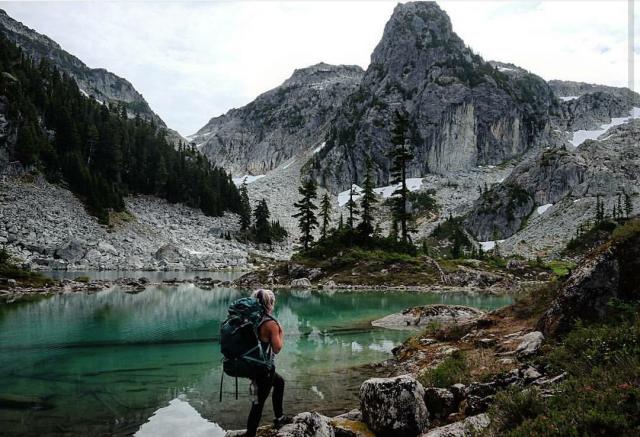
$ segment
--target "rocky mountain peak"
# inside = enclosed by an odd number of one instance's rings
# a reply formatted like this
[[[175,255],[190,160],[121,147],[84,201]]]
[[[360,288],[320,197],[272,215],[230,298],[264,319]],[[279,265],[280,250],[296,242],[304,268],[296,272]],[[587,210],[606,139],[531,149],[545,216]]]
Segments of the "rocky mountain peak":
[[[362,68],[356,65],[333,65],[322,62],[305,68],[295,69],[291,77],[286,80],[281,87],[307,85],[329,85],[338,81],[344,80],[344,78],[352,77],[359,80],[362,76],[364,72]]]

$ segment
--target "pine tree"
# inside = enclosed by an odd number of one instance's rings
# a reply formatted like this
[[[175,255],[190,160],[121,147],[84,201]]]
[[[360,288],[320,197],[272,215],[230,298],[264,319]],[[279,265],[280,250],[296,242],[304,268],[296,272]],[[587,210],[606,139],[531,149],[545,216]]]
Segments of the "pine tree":
[[[633,211],[633,205],[631,200],[631,196],[627,193],[624,194],[625,197],[624,202],[624,207],[626,218],[630,217]]]
[[[240,195],[239,215],[240,217],[240,227],[241,231],[246,231],[250,228],[251,224],[251,208],[248,193],[246,179],[243,182],[239,191]]]
[[[270,222],[269,223],[270,214],[266,200],[262,199],[255,208],[254,213],[254,226],[255,240],[260,243],[271,243]]]
[[[408,207],[408,191],[406,183],[407,175],[407,166],[413,158],[413,154],[410,151],[407,143],[408,119],[406,113],[398,110],[394,113],[392,136],[392,149],[389,155],[392,163],[390,169],[391,177],[390,184],[398,184],[398,188],[394,192],[394,203],[392,211],[394,221],[400,226],[400,238],[403,244],[407,244],[410,240],[409,235],[410,230],[409,225],[412,217]]]
[[[315,183],[312,179],[307,179],[299,188],[299,193],[302,197],[299,202],[294,203],[294,207],[299,211],[292,216],[298,219],[299,225],[298,225],[301,232],[300,242],[301,242],[305,251],[309,249],[310,244],[314,241],[313,233],[314,229],[318,226],[318,222],[314,212],[318,208],[313,202],[317,197],[317,187]]]
[[[604,221],[605,215],[604,208],[604,204],[603,202],[600,194],[597,195],[596,204],[596,212],[595,219],[596,225],[601,223]]]
[[[363,236],[370,237],[374,230],[374,224],[375,204],[378,202],[374,190],[374,185],[371,172],[372,172],[372,164],[370,159],[367,159],[366,166],[366,172],[363,184],[363,191],[360,204],[362,209],[361,221],[357,228]]]
[[[624,216],[623,205],[622,198],[622,194],[620,193],[618,193],[617,198],[617,203],[616,207],[617,211],[616,214],[617,218],[622,219]]]
[[[348,211],[348,215],[346,225],[349,230],[353,230],[357,214],[359,213],[356,202],[353,198],[354,192],[354,185],[352,184],[349,194],[349,199],[345,206],[347,207]]]
[[[330,224],[332,207],[330,199],[328,193],[325,193],[321,200],[320,207],[321,229],[321,239],[325,239],[328,234]]]

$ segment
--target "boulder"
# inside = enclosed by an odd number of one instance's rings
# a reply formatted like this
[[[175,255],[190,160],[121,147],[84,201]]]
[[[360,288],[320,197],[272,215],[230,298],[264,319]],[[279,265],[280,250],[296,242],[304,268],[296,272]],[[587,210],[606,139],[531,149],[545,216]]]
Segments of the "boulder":
[[[490,420],[487,414],[481,414],[475,416],[469,417],[461,421],[448,425],[433,429],[428,432],[421,435],[421,437],[459,437],[476,436],[489,425]]]
[[[84,256],[86,252],[86,243],[78,238],[73,238],[66,243],[58,247],[55,252],[56,256],[70,262],[80,261]]]
[[[309,279],[307,278],[300,278],[296,279],[293,279],[290,284],[291,287],[298,288],[307,288],[311,287],[311,283]]]
[[[604,244],[587,255],[573,271],[548,309],[538,322],[537,328],[546,335],[553,335],[565,333],[571,328],[577,319],[590,320],[596,320],[604,317],[609,310],[608,304],[611,299],[615,298],[634,301],[640,300],[640,290],[637,285],[640,281],[640,232],[633,233],[629,236]]]
[[[281,427],[276,434],[277,437],[335,437],[335,433],[330,423],[330,419],[327,417],[314,412],[304,412],[295,416],[292,423]]]
[[[99,241],[97,246],[99,251],[102,253],[104,253],[116,256],[118,255],[118,251],[116,250],[114,246],[104,241]]]
[[[449,414],[454,413],[457,409],[457,405],[454,394],[450,391],[446,389],[433,387],[425,388],[425,396],[424,398],[426,406],[431,418],[442,419],[446,418]]]
[[[378,436],[382,437],[389,436],[417,436],[429,425],[428,412],[424,400],[425,391],[420,383],[410,376],[404,375],[392,378],[373,378],[366,381],[361,386],[359,395],[362,414],[364,423]]]
[[[182,256],[178,248],[174,244],[168,243],[159,248],[156,252],[154,256],[159,261],[163,261],[167,263],[172,263],[170,264],[178,263],[182,260]]]
[[[391,329],[408,329],[417,330],[433,322],[444,323],[453,323],[464,322],[479,318],[484,315],[484,312],[475,308],[458,305],[444,305],[436,304],[416,307],[406,309],[399,313],[392,314],[372,322],[373,326]]]
[[[538,331],[534,331],[529,333],[522,336],[521,341],[516,350],[516,354],[520,357],[524,357],[532,355],[536,353],[540,347],[544,339],[544,335]]]

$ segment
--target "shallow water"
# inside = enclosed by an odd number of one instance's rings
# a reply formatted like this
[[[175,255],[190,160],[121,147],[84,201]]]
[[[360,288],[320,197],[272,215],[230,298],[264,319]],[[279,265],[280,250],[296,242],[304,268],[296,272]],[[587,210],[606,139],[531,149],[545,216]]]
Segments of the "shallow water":
[[[128,434],[134,432],[156,411],[178,396],[188,401],[205,419],[216,422],[226,429],[243,427],[250,402],[247,382],[239,380],[239,400],[235,399],[234,380],[224,379],[222,404],[218,399],[221,357],[217,341],[219,326],[231,301],[246,294],[236,289],[203,290],[190,284],[174,287],[150,287],[137,294],[127,294],[115,288],[92,294],[65,294],[34,302],[0,306],[0,427],[3,435]],[[491,296],[476,297],[454,294],[433,294],[369,292],[365,293],[292,291],[279,293],[276,314],[286,333],[285,348],[277,359],[278,371],[286,378],[285,410],[291,413],[313,409],[329,414],[338,413],[357,404],[357,391],[366,374],[355,366],[380,361],[390,357],[390,349],[406,338],[410,332],[372,328],[369,321],[410,306],[432,303],[462,304],[488,309],[507,305],[511,298]],[[45,401],[36,409],[2,408],[2,400],[10,396],[24,396]],[[268,404],[262,420],[270,420],[273,412]]]

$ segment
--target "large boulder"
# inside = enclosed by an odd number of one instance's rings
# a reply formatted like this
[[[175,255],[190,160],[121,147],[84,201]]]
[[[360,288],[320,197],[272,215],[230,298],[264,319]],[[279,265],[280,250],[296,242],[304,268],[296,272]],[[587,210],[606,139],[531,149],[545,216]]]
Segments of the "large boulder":
[[[72,238],[66,243],[58,247],[55,252],[56,256],[67,261],[72,262],[79,261],[85,256],[87,243],[77,238]]]
[[[307,288],[311,287],[311,283],[309,279],[307,278],[301,278],[297,279],[293,279],[290,284],[291,287],[296,288]]]
[[[278,437],[334,437],[335,433],[330,423],[330,419],[327,417],[314,412],[304,412],[295,416],[292,423],[285,425],[279,429],[276,435]]]
[[[446,324],[464,322],[483,316],[484,312],[475,308],[459,305],[447,305],[435,304],[409,308],[404,310],[400,313],[392,314],[372,322],[373,326],[391,329],[419,329],[434,322]]]
[[[428,413],[424,400],[424,389],[420,383],[410,376],[404,375],[392,378],[373,378],[366,381],[361,386],[359,395],[362,414],[364,423],[379,437],[392,436],[417,436],[429,425]]]
[[[521,341],[516,349],[516,354],[520,357],[524,357],[532,355],[536,353],[539,349],[544,339],[544,335],[538,331],[533,331],[522,336]]]
[[[548,335],[561,334],[569,330],[577,319],[594,320],[602,318],[609,310],[608,303],[614,298],[625,300],[640,300],[640,289],[638,285],[640,281],[640,232],[631,230],[634,223],[627,225],[629,230],[628,235],[608,242],[588,254],[574,270],[559,292],[558,295],[538,322],[537,329]]]
[[[174,244],[168,243],[158,249],[155,254],[155,258],[159,261],[163,261],[166,263],[176,264],[182,261],[182,256],[178,248]]]

